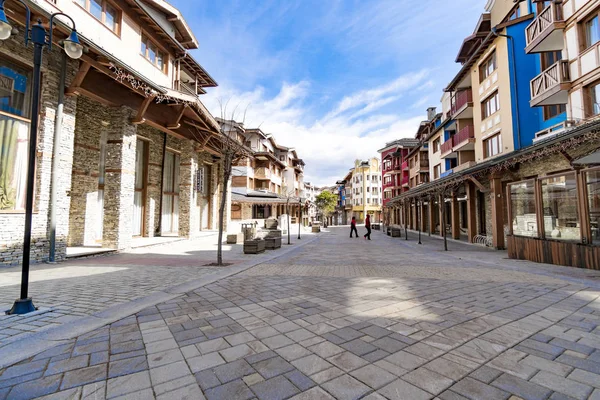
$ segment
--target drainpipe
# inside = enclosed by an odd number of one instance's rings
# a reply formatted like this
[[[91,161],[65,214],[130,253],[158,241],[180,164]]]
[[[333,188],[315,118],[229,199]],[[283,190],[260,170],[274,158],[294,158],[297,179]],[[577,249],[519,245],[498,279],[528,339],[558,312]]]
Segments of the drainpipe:
[[[519,102],[518,84],[517,80],[516,71],[516,62],[515,51],[514,38],[508,35],[499,33],[497,28],[493,28],[491,33],[497,37],[501,36],[507,38],[509,41],[511,49],[511,54],[513,61],[512,75],[512,79],[511,90],[513,90],[515,94],[514,100],[516,112],[513,116],[516,120],[516,130],[518,145],[518,149],[522,148],[521,134],[520,129]]]
[[[66,54],[61,51],[61,63],[60,78],[58,92],[58,103],[55,118],[54,136],[52,165],[51,188],[50,198],[49,221],[50,228],[49,237],[49,263],[56,263],[56,202],[58,194],[58,183],[59,155],[62,136],[63,115],[64,103],[64,96],[66,81]]]

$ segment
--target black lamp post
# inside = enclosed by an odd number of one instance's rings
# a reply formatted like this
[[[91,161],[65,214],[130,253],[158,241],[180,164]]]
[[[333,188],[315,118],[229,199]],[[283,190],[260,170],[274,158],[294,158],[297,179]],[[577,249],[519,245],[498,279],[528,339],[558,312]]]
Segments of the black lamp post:
[[[299,213],[300,217],[299,222],[298,236],[298,240],[301,240],[301,227],[303,215],[304,201],[303,197],[299,198],[299,206],[300,208]]]
[[[70,20],[73,25],[72,31],[68,38],[63,42],[64,50],[69,57],[75,59],[80,58],[83,52],[83,46],[80,44],[73,19],[64,13],[55,13],[50,16],[49,34],[38,19],[37,25],[30,27],[30,21],[31,11],[24,1],[16,0],[26,8],[25,46],[31,41],[34,45],[34,63],[31,108],[31,122],[29,144],[25,217],[21,287],[20,298],[16,300],[11,310],[6,313],[11,314],[25,314],[36,310],[32,300],[28,295],[31,236],[34,199],[35,170],[36,166],[38,122],[39,118],[41,79],[41,68],[43,52],[45,45],[52,51],[53,24],[55,16],[64,16]],[[0,0],[0,40],[7,40],[12,33],[12,27],[6,17],[4,6],[5,0]]]

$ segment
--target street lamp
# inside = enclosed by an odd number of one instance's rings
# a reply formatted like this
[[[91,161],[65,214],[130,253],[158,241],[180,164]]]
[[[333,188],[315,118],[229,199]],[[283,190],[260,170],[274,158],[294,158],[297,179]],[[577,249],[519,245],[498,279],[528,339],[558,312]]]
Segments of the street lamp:
[[[53,27],[54,17],[63,16],[69,19],[73,26],[71,33],[67,39],[63,41],[63,46],[66,53],[70,58],[76,59],[80,58],[83,52],[83,47],[79,41],[73,19],[64,13],[55,13],[50,16],[49,25],[49,34],[43,26],[39,18],[36,25],[30,27],[31,10],[23,0],[16,0],[26,8],[25,45],[32,41],[34,45],[34,59],[31,116],[26,195],[26,202],[22,266],[21,289],[20,298],[16,300],[11,310],[6,313],[11,314],[24,314],[37,310],[28,294],[31,236],[34,194],[34,190],[37,148],[37,139],[40,102],[41,78],[41,69],[43,50],[46,45],[52,51]],[[0,40],[5,40],[9,38],[12,32],[12,27],[7,19],[4,7],[5,0],[0,0]]]

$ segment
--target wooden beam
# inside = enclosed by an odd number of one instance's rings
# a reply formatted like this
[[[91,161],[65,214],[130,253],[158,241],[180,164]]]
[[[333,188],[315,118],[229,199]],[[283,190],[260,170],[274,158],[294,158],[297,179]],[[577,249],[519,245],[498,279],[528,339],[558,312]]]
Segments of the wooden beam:
[[[147,119],[144,123],[159,130],[175,137],[181,139],[185,140],[189,140],[189,138],[182,135],[165,127],[160,124],[153,121]]]
[[[458,203],[457,196],[454,192],[451,197],[451,226],[452,238],[456,240],[460,240],[460,213]]]
[[[182,122],[199,130],[203,132],[209,133],[213,135],[217,135],[219,133],[209,129],[208,128],[207,126],[202,126],[197,124],[193,121],[189,119],[186,118],[182,120]]]
[[[559,151],[562,156],[568,161],[571,166],[572,166],[573,162],[573,158],[564,150],[562,149]]]
[[[95,69],[104,74],[110,77],[116,81],[127,87],[131,90],[143,96],[143,97],[147,97],[146,92],[140,89],[133,87],[129,82],[125,80],[121,81],[117,81],[115,78],[115,74],[108,68],[98,61],[94,59],[88,55],[85,54],[80,58],[84,61],[92,65]]]
[[[71,88],[71,87],[66,90],[65,94],[68,96],[73,95],[83,95],[108,107],[118,107],[118,104],[104,98],[88,90],[81,87],[77,87]]]
[[[184,114],[187,106],[184,103],[183,105],[179,105],[179,109],[177,110],[177,114],[175,115],[175,119],[171,122],[167,124],[167,128],[170,129],[177,129],[181,127],[180,121]]]
[[[475,177],[471,176],[469,176],[468,179],[470,181],[478,188],[480,192],[485,193],[491,192],[490,191],[490,189],[486,189]]]
[[[79,69],[69,87],[65,90],[65,94],[70,95],[76,95],[77,93],[71,89],[78,87],[80,87],[88,73],[91,67],[90,63],[83,61],[80,65]]]
[[[504,215],[503,208],[505,200],[505,196],[502,187],[502,182],[500,178],[494,177],[491,181],[491,189],[492,187],[491,196],[492,220],[492,225],[493,247],[499,250],[505,248],[504,231]]]
[[[468,242],[474,243],[474,239],[477,234],[476,215],[477,215],[476,208],[476,185],[472,182],[466,182],[467,202],[467,216],[466,214],[467,221]]]
[[[144,116],[151,102],[155,100],[155,96],[150,96],[145,98],[139,108],[136,116],[131,122],[135,125],[143,124],[146,120]]]

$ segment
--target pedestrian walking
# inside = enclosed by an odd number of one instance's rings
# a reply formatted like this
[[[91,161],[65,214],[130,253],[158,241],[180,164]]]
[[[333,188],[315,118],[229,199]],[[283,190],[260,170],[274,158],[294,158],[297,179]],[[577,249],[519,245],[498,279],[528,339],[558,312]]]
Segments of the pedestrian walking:
[[[354,233],[356,234],[356,238],[360,237],[359,236],[356,226],[356,218],[354,217],[352,217],[351,223],[351,227],[350,238],[352,238]]]
[[[367,215],[365,221],[365,226],[367,230],[367,233],[364,235],[365,239],[371,240],[370,236],[371,234],[371,226],[370,217],[371,216]]]

